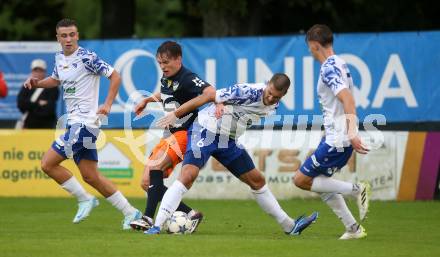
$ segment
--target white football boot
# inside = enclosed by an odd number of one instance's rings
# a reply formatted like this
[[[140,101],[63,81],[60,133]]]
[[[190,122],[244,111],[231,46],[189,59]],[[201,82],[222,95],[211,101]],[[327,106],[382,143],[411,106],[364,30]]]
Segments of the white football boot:
[[[358,239],[365,238],[367,235],[366,231],[360,224],[356,232],[351,232],[347,231],[338,239],[343,240]]]
[[[73,220],[73,223],[78,223],[88,217],[93,208],[99,205],[99,202],[97,198],[95,197],[94,197],[89,200],[79,202],[78,205],[78,210]]]
[[[133,230],[136,230],[145,231],[152,227],[153,225],[153,220],[149,217],[144,215],[139,219],[137,219],[131,222],[130,225]]]
[[[188,216],[191,221],[191,227],[188,232],[190,234],[195,232],[198,226],[199,226],[203,219],[203,215],[201,212],[193,210],[191,210],[188,214]]]
[[[142,213],[138,210],[136,210],[136,211],[129,215],[125,216],[124,220],[122,222],[122,229],[125,230],[130,230],[132,228],[130,224],[132,222],[135,220],[141,219],[142,217]]]

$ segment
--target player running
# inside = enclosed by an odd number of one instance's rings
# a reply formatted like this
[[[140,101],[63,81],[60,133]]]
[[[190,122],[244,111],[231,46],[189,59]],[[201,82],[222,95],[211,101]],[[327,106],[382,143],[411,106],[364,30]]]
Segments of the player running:
[[[176,165],[182,161],[187,145],[187,130],[196,118],[198,110],[194,109],[188,112],[184,118],[177,120],[175,124],[164,131],[163,137],[158,144],[153,149],[144,170],[141,186],[148,194],[148,197],[145,210],[143,217],[132,222],[131,223],[132,228],[138,230],[146,230],[151,227],[158,203],[160,202],[167,189],[164,184],[163,179],[168,177],[171,173]],[[150,102],[162,102],[165,112],[172,112],[181,105],[203,93],[215,92],[215,89],[206,82],[200,79],[198,75],[185,68],[182,64],[182,52],[181,47],[178,43],[170,41],[166,41],[157,49],[156,58],[159,65],[163,72],[163,76],[161,80],[161,90],[153,95],[144,99],[134,108],[134,112],[139,116]],[[193,222],[190,232],[194,232],[203,217],[202,213],[194,210],[182,202],[176,210],[186,212]]]
[[[316,219],[319,213],[315,212],[307,217],[301,216],[295,220],[289,217],[281,207],[266,184],[263,174],[255,168],[253,161],[245,149],[234,140],[241,135],[246,128],[263,117],[274,113],[281,98],[286,94],[290,84],[289,78],[283,74],[275,74],[267,84],[237,84],[230,87],[212,92],[205,92],[200,96],[183,105],[174,112],[169,114],[160,120],[158,124],[164,126],[173,124],[177,117],[181,117],[186,113],[208,102],[222,103],[219,107],[212,103],[199,112],[198,118],[193,124],[188,133],[188,145],[180,175],[165,194],[161,204],[153,227],[148,230],[145,234],[160,234],[161,227],[166,220],[176,209],[183,196],[190,188],[197,177],[200,170],[206,163],[211,155],[222,164],[235,176],[245,183],[250,186],[258,204],[263,210],[274,218],[280,225],[286,234],[298,235]]]
[[[311,27],[306,34],[306,41],[312,54],[321,64],[320,74],[317,87],[319,100],[323,110],[325,135],[315,152],[307,159],[296,174],[294,180],[295,185],[303,189],[319,193],[322,199],[333,211],[344,224],[346,231],[339,239],[355,239],[367,237],[366,231],[355,219],[348,208],[342,194],[349,195],[356,197],[361,221],[365,220],[369,205],[369,195],[370,185],[366,183],[354,184],[330,178],[334,173],[345,166],[352,153],[353,149],[358,153],[365,154],[369,151],[362,143],[358,134],[356,111],[354,99],[352,95],[353,82],[347,64],[339,57],[335,53],[333,49],[333,37],[331,29],[325,25],[318,24]]]
[[[66,106],[67,116],[67,129],[64,135],[54,141],[51,147],[44,155],[41,162],[42,170],[59,184],[68,192],[78,199],[79,207],[72,223],[78,223],[90,215],[91,210],[99,204],[98,199],[86,191],[70,171],[59,164],[68,158],[73,158],[85,182],[92,186],[101,194],[116,208],[122,212],[125,217],[122,225],[123,229],[130,229],[130,222],[142,216],[142,213],[133,207],[111,181],[100,174],[97,168],[98,157],[95,143],[99,132],[100,121],[98,115],[108,115],[114,99],[117,94],[121,79],[118,73],[111,66],[101,59],[95,53],[83,48],[78,45],[79,36],[78,29],[75,21],[70,19],[63,19],[56,24],[57,39],[63,51],[55,55],[55,65],[52,75],[42,80],[30,77],[23,85],[27,88],[52,88],[61,85]],[[98,94],[100,76],[106,76],[110,81],[110,88],[104,104],[98,108]]]

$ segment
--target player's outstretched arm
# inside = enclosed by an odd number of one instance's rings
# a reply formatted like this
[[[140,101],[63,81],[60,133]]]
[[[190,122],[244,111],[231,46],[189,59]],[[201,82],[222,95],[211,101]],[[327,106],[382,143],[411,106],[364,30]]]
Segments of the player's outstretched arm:
[[[215,101],[216,91],[214,87],[213,86],[209,86],[205,88],[204,87],[202,94],[191,100],[185,103],[175,110],[175,115],[179,118],[192,111],[205,104],[209,102],[213,102]]]
[[[25,82],[23,85],[24,87],[29,89],[36,88],[50,88],[57,87],[60,83],[59,81],[51,77],[48,77],[42,80],[32,77],[29,77]]]
[[[347,130],[352,146],[356,152],[363,154],[368,153],[368,148],[363,144],[358,135],[357,119],[354,99],[350,91],[345,88],[340,91],[337,95],[337,98],[342,102],[344,109],[345,116],[347,123]]]
[[[178,108],[173,112],[169,113],[157,121],[157,126],[162,127],[167,127],[170,125],[174,124],[177,119],[182,117],[186,114],[209,102],[214,102],[216,95],[216,91],[213,86],[209,86],[204,88],[202,94],[185,103]]]
[[[143,99],[135,106],[134,111],[137,114],[135,115],[140,115],[146,107],[148,103],[153,102],[157,102],[161,101],[161,93],[159,92],[157,92],[152,95]]]
[[[115,69],[110,76],[109,78],[110,82],[110,86],[108,94],[105,101],[103,105],[98,108],[97,114],[99,114],[108,115],[111,109],[111,106],[118,92],[121,81],[121,79],[119,74]]]

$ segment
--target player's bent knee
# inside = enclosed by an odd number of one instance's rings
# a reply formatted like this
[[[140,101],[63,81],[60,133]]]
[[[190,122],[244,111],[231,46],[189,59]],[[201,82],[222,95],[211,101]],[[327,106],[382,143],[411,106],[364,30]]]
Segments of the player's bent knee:
[[[171,166],[173,164],[171,159],[170,158],[166,153],[167,152],[161,152],[149,158],[147,165],[147,168],[150,170],[164,170]]]
[[[147,181],[141,181],[140,187],[145,191],[148,191],[149,186],[149,182]]]
[[[41,169],[44,170],[42,171],[48,174],[52,169],[53,168],[51,164],[50,166],[50,163],[44,159],[43,159],[40,164],[41,165]]]
[[[90,175],[83,175],[82,177],[84,181],[85,182],[90,185],[94,185],[98,183],[99,179],[99,177],[98,176]]]
[[[168,165],[169,167],[169,164],[161,163],[156,163],[154,164],[148,165],[148,169],[151,170],[164,170]]]
[[[295,186],[300,187],[301,187],[302,183],[301,179],[297,176],[294,177],[294,182]]]
[[[304,190],[310,190],[310,184],[306,179],[305,180],[303,176],[295,176],[294,178],[294,182],[295,186],[296,186]]]
[[[256,170],[251,170],[253,171],[244,174],[239,178],[248,185],[249,185],[250,188],[254,190],[258,190],[262,188],[266,184],[265,179],[265,178],[262,173]]]
[[[179,181],[183,184],[189,189],[198,176],[199,168],[193,165],[185,165],[182,169],[180,174],[179,177]]]
[[[258,190],[264,187],[265,183],[264,181],[262,182],[254,182],[250,184],[248,184],[251,188],[253,190]]]
[[[265,180],[264,176],[260,175],[262,176],[255,177],[252,181],[251,179],[251,183],[250,187],[254,190],[258,190],[262,188],[266,183],[265,184]]]
[[[192,184],[194,181],[196,177],[195,177],[190,173],[186,173],[188,174],[183,174],[179,177],[179,181],[183,184],[188,188],[192,186]]]

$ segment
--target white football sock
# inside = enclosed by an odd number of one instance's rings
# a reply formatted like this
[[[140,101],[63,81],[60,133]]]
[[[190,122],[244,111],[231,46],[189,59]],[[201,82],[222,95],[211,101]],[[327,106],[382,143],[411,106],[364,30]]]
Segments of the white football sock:
[[[359,191],[359,187],[357,184],[353,184],[348,182],[346,182],[321,175],[314,178],[312,183],[311,190],[311,191],[321,193],[340,193],[346,195],[357,195]]]
[[[64,182],[61,186],[63,188],[72,195],[76,197],[78,200],[80,202],[89,200],[93,198],[93,195],[89,194],[74,176],[71,177],[71,178]]]
[[[352,230],[353,225],[357,225],[357,222],[348,208],[344,199],[342,195],[338,193],[321,193],[320,195],[322,200],[331,208],[336,215],[342,222],[346,228],[346,232]]]
[[[187,213],[188,217],[190,217],[191,218],[195,213],[196,215],[196,211],[193,209]]]
[[[122,212],[124,216],[127,216],[133,214],[136,210],[128,201],[125,197],[120,191],[116,191],[115,193],[110,196],[106,198],[113,206]]]
[[[179,205],[184,195],[188,190],[179,180],[176,180],[168,189],[165,193],[162,199],[155,221],[154,226],[162,227],[164,223],[175,211]]]
[[[257,202],[262,209],[268,214],[275,218],[276,220],[282,227],[285,232],[289,232],[293,229],[294,225],[294,220],[289,217],[281,207],[276,199],[266,184],[261,189],[257,190],[252,190],[252,192],[255,196]]]

